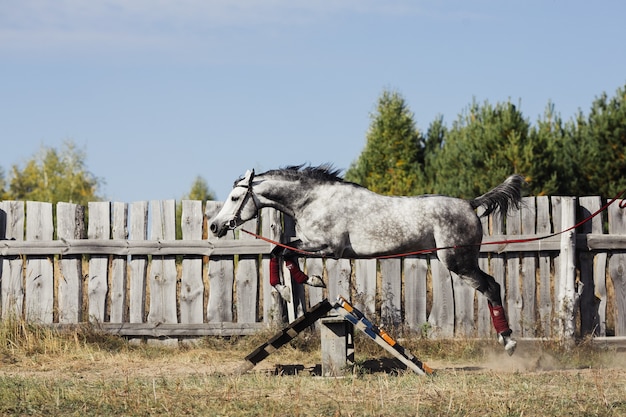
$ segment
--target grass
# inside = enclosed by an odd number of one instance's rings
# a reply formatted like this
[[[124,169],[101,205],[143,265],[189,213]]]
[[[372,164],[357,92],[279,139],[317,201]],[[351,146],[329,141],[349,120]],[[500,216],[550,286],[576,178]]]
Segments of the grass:
[[[300,336],[258,365],[252,372],[242,375],[232,373],[241,363],[242,358],[270,336],[270,332],[246,338],[206,338],[197,344],[178,348],[168,348],[146,344],[136,344],[86,328],[64,333],[15,321],[0,323],[0,415],[101,415],[130,416],[173,415],[248,416],[379,416],[387,415],[412,416],[618,416],[626,414],[626,354],[615,350],[601,350],[586,342],[570,349],[548,342],[537,345],[521,345],[515,356],[509,358],[491,342],[464,340],[445,341],[405,340],[402,344],[437,369],[436,377],[424,377],[400,370],[385,372],[372,367],[371,363],[387,359],[379,347],[362,338],[356,338],[357,362],[353,372],[342,378],[318,378],[307,372],[320,362],[319,339],[310,335]],[[298,375],[274,373],[276,364],[298,364],[301,371]]]

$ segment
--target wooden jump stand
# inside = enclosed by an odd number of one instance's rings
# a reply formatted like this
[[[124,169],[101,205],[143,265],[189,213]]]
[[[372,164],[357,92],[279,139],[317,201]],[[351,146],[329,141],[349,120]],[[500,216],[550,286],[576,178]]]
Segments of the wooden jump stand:
[[[244,372],[252,368],[271,354],[294,338],[301,332],[320,319],[321,325],[322,376],[339,376],[347,366],[354,364],[353,328],[357,328],[403,363],[406,367],[421,375],[433,375],[433,370],[400,345],[383,330],[379,328],[366,318],[363,313],[350,304],[346,299],[340,296],[333,306],[326,298],[312,308],[245,357],[246,363],[239,371]],[[335,315],[329,315],[332,311]]]

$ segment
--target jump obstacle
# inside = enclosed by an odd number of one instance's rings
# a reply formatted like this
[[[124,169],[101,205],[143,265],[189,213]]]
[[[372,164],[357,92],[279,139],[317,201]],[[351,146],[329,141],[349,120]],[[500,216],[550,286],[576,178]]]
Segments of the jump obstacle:
[[[244,372],[251,369],[271,354],[294,338],[301,332],[312,325],[319,319],[322,324],[322,373],[326,376],[336,376],[340,370],[337,365],[343,363],[344,367],[349,361],[345,360],[353,353],[352,328],[357,328],[401,362],[408,368],[421,375],[433,375],[433,370],[397,342],[384,330],[376,326],[344,298],[340,296],[333,306],[326,298],[314,306],[312,308],[245,357],[246,362],[239,372]],[[327,316],[333,310],[338,315],[334,316]]]

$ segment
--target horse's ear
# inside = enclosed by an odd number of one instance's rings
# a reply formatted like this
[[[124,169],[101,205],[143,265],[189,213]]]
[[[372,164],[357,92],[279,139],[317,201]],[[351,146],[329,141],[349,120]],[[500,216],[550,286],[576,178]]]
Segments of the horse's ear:
[[[251,185],[255,175],[254,169],[250,170],[247,170],[244,177],[242,185],[249,186]]]

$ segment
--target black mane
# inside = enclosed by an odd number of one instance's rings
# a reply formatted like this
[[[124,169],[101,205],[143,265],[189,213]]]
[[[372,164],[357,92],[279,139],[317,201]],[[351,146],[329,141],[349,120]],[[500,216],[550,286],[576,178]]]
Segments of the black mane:
[[[284,167],[276,170],[271,170],[259,175],[281,176],[296,180],[313,180],[319,182],[344,182],[344,179],[340,175],[341,169],[336,169],[330,164],[323,164],[316,167],[302,164],[303,165],[296,165]]]

